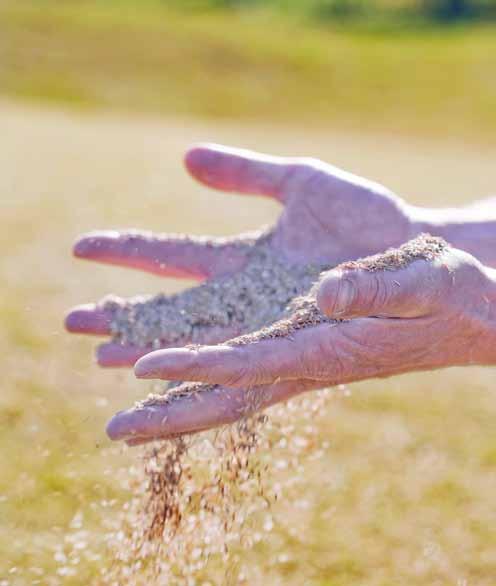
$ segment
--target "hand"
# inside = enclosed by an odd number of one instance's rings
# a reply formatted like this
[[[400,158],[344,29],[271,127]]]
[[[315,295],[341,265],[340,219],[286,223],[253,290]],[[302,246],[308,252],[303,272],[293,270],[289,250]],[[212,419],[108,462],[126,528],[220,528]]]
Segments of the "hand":
[[[164,276],[209,279],[207,288],[190,290],[180,295],[128,302],[119,299],[74,308],[66,318],[66,328],[72,332],[107,336],[113,334],[114,340],[100,346],[97,353],[98,361],[102,366],[129,366],[153,348],[177,346],[192,343],[212,344],[261,327],[282,317],[286,305],[292,298],[305,292],[321,270],[348,260],[369,255],[404,242],[418,232],[412,208],[381,186],[314,159],[285,159],[211,145],[194,147],[186,155],[186,166],[192,176],[208,186],[226,191],[267,196],[278,200],[284,207],[278,222],[272,229],[259,234],[223,239],[198,238],[137,232],[97,232],[85,235],[75,244],[74,253],[77,257],[142,270]],[[226,305],[223,298],[250,282],[259,282],[261,273],[268,276],[259,286],[259,295],[245,300],[243,311],[227,317],[219,313],[219,304]],[[240,309],[242,293],[229,302]],[[261,264],[270,271],[260,270]]]
[[[131,445],[182,433],[189,433],[232,422],[243,416],[304,391],[371,378],[458,365],[494,364],[496,358],[495,335],[496,280],[494,270],[486,268],[468,254],[450,247],[442,239],[422,236],[397,249],[361,261],[346,263],[324,274],[321,280],[290,317],[258,332],[215,346],[158,350],[140,359],[134,368],[137,377],[199,381],[207,384],[200,385],[184,384],[170,396],[151,398],[138,407],[118,414],[109,423],[108,432],[111,439],[124,439]]]

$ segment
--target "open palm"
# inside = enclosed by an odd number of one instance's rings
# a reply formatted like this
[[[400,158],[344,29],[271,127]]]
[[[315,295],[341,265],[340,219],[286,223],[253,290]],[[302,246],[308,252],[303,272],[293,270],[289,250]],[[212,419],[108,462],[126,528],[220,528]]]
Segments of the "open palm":
[[[125,301],[118,299],[76,307],[67,315],[66,326],[70,332],[109,336],[114,338],[99,347],[97,355],[101,366],[129,366],[152,349],[182,346],[189,343],[214,344],[271,323],[282,317],[290,300],[306,292],[321,270],[351,259],[363,257],[403,243],[417,233],[409,205],[380,185],[346,172],[315,159],[274,157],[215,145],[199,145],[186,153],[185,164],[192,176],[204,184],[224,191],[273,197],[283,205],[283,210],[275,226],[260,233],[222,239],[156,234],[133,231],[93,232],[80,238],[73,249],[76,257],[142,270],[166,277],[184,277],[207,281],[203,284],[175,296]]]
[[[356,262],[346,263],[325,274],[306,298],[301,298],[289,317],[259,331],[216,345],[159,350],[139,359],[134,371],[139,378],[191,380],[162,396],[152,396],[131,409],[119,413],[110,421],[107,430],[111,439],[127,441],[131,445],[184,433],[191,433],[234,422],[242,417],[306,391],[372,378],[459,365],[494,364],[496,278],[494,269],[489,269],[467,253],[450,247],[441,239],[423,235],[396,249]]]

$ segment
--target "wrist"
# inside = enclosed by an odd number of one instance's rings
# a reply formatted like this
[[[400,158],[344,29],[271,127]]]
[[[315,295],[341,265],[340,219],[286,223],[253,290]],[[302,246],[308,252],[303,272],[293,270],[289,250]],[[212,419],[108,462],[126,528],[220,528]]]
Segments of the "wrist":
[[[475,309],[478,316],[478,326],[476,335],[474,339],[473,354],[474,359],[472,362],[483,365],[496,365],[496,269],[482,266],[486,279],[486,285],[483,290],[476,295]]]
[[[496,214],[493,209],[487,209],[483,207],[463,208],[451,208],[439,209],[408,206],[408,214],[411,224],[411,238],[421,233],[426,233],[443,238],[454,247],[467,252],[474,256],[484,264],[488,266],[496,267]]]

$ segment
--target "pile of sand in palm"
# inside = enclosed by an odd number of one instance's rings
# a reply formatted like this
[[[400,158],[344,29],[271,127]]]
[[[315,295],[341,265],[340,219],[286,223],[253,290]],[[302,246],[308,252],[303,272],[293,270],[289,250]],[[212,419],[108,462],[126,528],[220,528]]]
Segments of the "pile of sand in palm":
[[[209,280],[198,286],[172,296],[161,294],[150,297],[138,297],[129,301],[106,299],[102,307],[111,314],[111,328],[113,341],[143,347],[179,346],[189,343],[204,343],[208,340],[219,338],[225,333],[230,337],[255,331],[286,316],[289,304],[295,298],[307,292],[320,273],[328,267],[321,265],[310,265],[304,266],[286,262],[275,254],[268,239],[262,239],[249,249],[247,263],[244,269],[231,275]]]

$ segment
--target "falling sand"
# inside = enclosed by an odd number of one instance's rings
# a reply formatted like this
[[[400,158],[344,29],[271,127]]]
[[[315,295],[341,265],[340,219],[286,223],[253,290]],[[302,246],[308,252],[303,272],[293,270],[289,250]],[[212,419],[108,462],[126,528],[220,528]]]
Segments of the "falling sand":
[[[135,469],[128,481],[133,497],[106,538],[115,563],[102,571],[102,583],[109,584],[246,584],[246,555],[253,546],[263,543],[278,526],[277,512],[273,504],[283,497],[291,502],[304,480],[303,467],[308,460],[323,457],[327,446],[319,439],[318,422],[324,411],[330,392],[323,391],[302,400],[273,408],[269,417],[262,414],[245,417],[235,424],[217,430],[155,444],[144,452],[142,469]]]
[[[145,452],[143,472],[134,478],[134,497],[108,541],[115,558],[115,565],[102,571],[105,584],[184,584],[211,583],[213,575],[221,575],[224,583],[244,583],[241,553],[262,540],[275,524],[271,504],[286,491],[290,494],[296,476],[292,472],[281,482],[274,464],[283,462],[289,470],[300,470],[307,459],[321,457],[325,453],[316,433],[316,421],[325,408],[330,392],[320,391],[272,408],[270,418],[256,412],[256,405],[246,410],[248,414],[235,424],[217,430],[155,444]],[[307,294],[299,297],[303,288],[288,276],[289,268],[275,267],[270,255],[264,253],[252,260],[253,264],[242,277],[230,278],[216,290],[222,297],[214,303],[211,283],[205,284],[202,294],[214,307],[227,309],[238,299],[243,299],[243,314],[222,315],[223,325],[235,319],[244,323],[258,323],[260,316],[250,317],[249,308],[265,307],[263,300],[256,299],[252,304],[246,302],[247,291],[256,297],[270,285],[274,308],[265,310],[265,319],[282,314],[284,318],[253,333],[247,333],[227,343],[236,345],[254,343],[262,339],[291,335],[295,330],[325,323],[336,325],[337,321],[326,318],[317,308],[312,283],[316,277],[315,269],[298,270],[298,277],[303,279]],[[423,235],[398,249],[355,262],[342,264],[341,269],[399,270],[418,260],[431,261],[442,253],[447,245],[440,239]],[[193,393],[213,391],[211,385],[184,383],[159,395],[152,395],[137,405],[137,409],[182,399]],[[138,336],[143,341],[143,320],[140,312],[138,334],[132,332],[131,320],[115,322],[126,324],[126,336]],[[175,296],[169,306],[163,299],[154,305],[154,311],[180,303],[179,296]],[[258,286],[254,286],[253,278],[260,269],[272,277],[258,277]],[[193,329],[193,319],[185,317],[183,322]],[[157,325],[153,321],[151,337],[158,335]],[[235,292],[227,290],[234,282],[239,289]],[[246,401],[256,400],[248,389]]]

